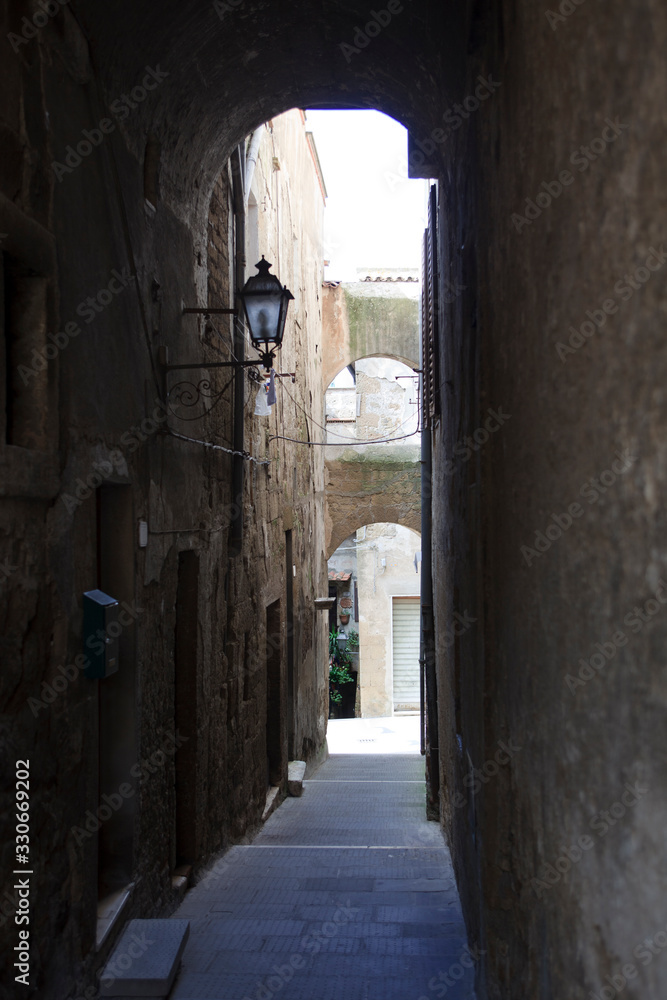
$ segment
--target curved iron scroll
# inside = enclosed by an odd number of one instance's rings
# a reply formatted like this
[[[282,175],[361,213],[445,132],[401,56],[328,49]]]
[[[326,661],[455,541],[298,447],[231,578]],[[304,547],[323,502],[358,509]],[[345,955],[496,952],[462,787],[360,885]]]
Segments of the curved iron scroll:
[[[206,378],[201,380],[197,383],[185,380],[176,383],[167,391],[167,404],[171,413],[180,420],[191,421],[203,418],[217,406],[233,379],[229,380],[221,390],[216,390],[212,388],[210,380]],[[203,412],[187,415],[177,412],[177,408],[190,410],[199,405],[203,405]]]

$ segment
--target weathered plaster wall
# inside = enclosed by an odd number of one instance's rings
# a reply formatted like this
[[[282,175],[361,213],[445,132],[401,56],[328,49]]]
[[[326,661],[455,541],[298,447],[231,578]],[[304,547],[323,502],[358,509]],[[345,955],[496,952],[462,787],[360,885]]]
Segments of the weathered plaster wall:
[[[326,332],[323,362],[323,384],[325,389],[342,368],[362,358],[390,356],[413,368],[419,368],[419,283],[403,282],[372,282],[361,281],[336,284],[326,283],[323,290],[323,325]]]
[[[368,525],[357,530],[357,566],[359,597],[359,681],[362,717],[391,717],[393,713],[392,612],[392,597],[419,596],[419,577],[415,572],[414,558],[421,545],[420,537],[417,532],[397,524],[377,523]]]
[[[402,363],[389,358],[367,358],[355,362],[356,385],[351,386],[331,384],[325,392],[327,443],[333,445],[354,439],[362,442],[394,437],[394,443],[408,447],[413,446],[418,439],[419,376]],[[339,452],[330,447],[327,454],[335,458]],[[392,341],[387,341],[387,351],[392,349]]]
[[[326,403],[327,441],[332,441],[336,438],[356,436],[356,397],[357,393],[356,386],[328,388],[325,395]],[[333,426],[333,421],[344,421],[348,425],[341,427]]]
[[[665,147],[664,64],[667,18],[663,4],[583,3],[551,23],[540,5],[521,3],[482,6],[470,29],[477,60],[457,100],[474,93],[478,73],[499,82],[495,91],[442,146],[446,165],[440,189],[440,223],[443,242],[441,370],[447,389],[435,439],[434,500],[443,807],[472,933],[485,951],[479,994],[495,998],[599,996],[629,963],[636,968],[621,995],[639,999],[665,994],[666,966],[641,948],[666,926],[663,835],[666,814],[664,650],[667,618],[655,594],[667,568],[661,496],[664,492],[666,271],[650,248],[662,253],[666,196],[660,166]],[[509,417],[466,462],[455,446],[483,425],[490,407]],[[486,782],[464,786],[463,776],[487,763]],[[494,760],[501,739],[515,749],[500,767]],[[455,613],[475,619],[456,637]],[[625,786],[645,789],[634,803]],[[463,291],[445,296],[445,284]]]
[[[357,393],[361,397],[356,427],[357,436],[361,441],[387,437],[398,439],[394,442],[398,447],[413,448],[418,442],[418,397],[419,379],[406,365],[389,358],[368,358],[356,363],[357,383]],[[392,343],[390,339],[387,343],[390,350]]]
[[[341,543],[328,559],[328,568],[330,572],[341,573],[351,573],[353,578],[356,579],[356,569],[357,565],[356,548],[356,532]],[[345,586],[349,589],[351,582],[346,582]]]

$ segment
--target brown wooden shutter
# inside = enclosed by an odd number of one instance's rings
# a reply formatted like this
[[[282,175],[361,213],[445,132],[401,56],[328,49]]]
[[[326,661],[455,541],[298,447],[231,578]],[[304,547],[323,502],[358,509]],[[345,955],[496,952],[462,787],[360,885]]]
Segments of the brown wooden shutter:
[[[421,357],[422,379],[422,420],[424,427],[430,426],[430,345],[431,341],[430,332],[430,315],[428,269],[428,254],[429,232],[427,228],[424,232],[422,252],[422,308],[421,312],[422,328],[422,346]]]
[[[433,184],[430,190],[428,216],[428,226],[424,234],[422,266],[422,358],[423,380],[423,425],[427,427],[432,426],[433,418],[440,412],[438,360],[439,356],[438,261],[437,230],[437,188]]]

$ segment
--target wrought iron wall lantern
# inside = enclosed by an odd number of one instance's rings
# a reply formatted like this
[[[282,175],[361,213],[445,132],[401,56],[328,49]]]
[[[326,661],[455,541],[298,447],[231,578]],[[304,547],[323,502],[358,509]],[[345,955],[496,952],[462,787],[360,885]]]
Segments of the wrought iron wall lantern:
[[[253,367],[263,366],[266,371],[270,373],[275,361],[275,353],[282,345],[288,305],[294,297],[286,287],[281,285],[277,277],[268,273],[272,265],[263,258],[256,266],[258,273],[247,280],[242,291],[237,293],[248,325],[252,344],[259,353],[259,358],[250,360],[219,362],[204,361],[195,363],[169,364],[167,347],[160,347],[159,362],[164,377],[167,372],[176,370]],[[239,315],[240,308],[184,308],[183,314],[218,315]]]
[[[337,646],[340,653],[344,653],[346,651],[348,640],[348,636],[341,627],[338,633],[336,639]]]
[[[288,306],[294,296],[286,287],[281,285],[277,277],[268,273],[272,265],[263,258],[256,266],[258,273],[247,280],[243,289],[238,295],[243,305],[249,329],[252,344],[259,353],[261,362],[267,372],[272,369],[275,358],[275,351],[281,349]]]

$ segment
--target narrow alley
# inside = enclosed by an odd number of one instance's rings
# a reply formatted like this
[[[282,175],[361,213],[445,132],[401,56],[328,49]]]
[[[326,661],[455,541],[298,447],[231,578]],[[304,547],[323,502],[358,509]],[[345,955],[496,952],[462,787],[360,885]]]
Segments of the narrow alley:
[[[667,3],[663,0],[449,0],[317,0],[0,0],[0,774],[0,1000],[258,1000],[667,1000],[667,184]]]
[[[190,935],[172,1000],[200,1000],[224,995],[227,1000],[268,1000],[281,995],[288,1000],[421,1000],[446,996],[456,1000],[473,1000],[472,957],[466,946],[466,934],[450,857],[438,824],[425,819],[424,763],[418,749],[418,729],[413,725],[418,751],[410,746],[404,722],[417,723],[418,719],[368,720],[379,725],[371,728],[365,720],[331,721],[332,745],[349,752],[335,753],[304,782],[303,797],[286,799],[249,846],[234,846],[214,864],[173,916],[190,920]],[[384,751],[398,740],[400,749],[413,749],[411,753],[371,752],[376,744]]]

